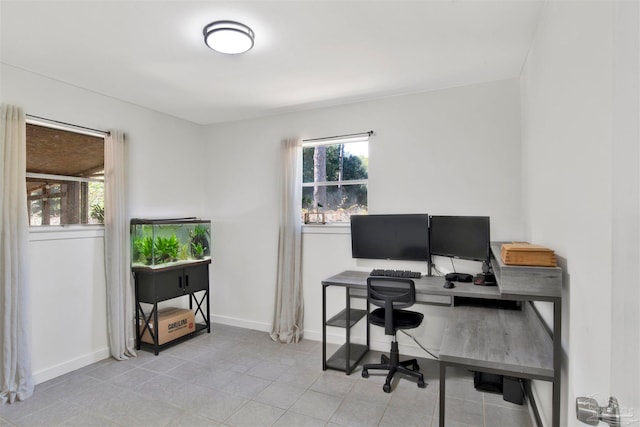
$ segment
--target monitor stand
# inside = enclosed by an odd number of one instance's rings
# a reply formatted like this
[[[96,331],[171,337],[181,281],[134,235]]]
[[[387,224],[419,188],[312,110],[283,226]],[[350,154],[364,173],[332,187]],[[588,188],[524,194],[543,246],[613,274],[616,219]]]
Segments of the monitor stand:
[[[474,278],[473,282],[475,285],[486,286],[496,286],[497,284],[495,276],[493,273],[490,261],[485,259],[482,264],[482,269],[483,273],[477,274]]]

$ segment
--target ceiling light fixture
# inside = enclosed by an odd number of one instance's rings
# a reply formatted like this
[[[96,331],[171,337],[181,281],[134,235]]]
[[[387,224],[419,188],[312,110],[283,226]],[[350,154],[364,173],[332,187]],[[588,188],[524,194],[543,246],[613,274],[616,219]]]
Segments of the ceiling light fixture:
[[[203,30],[204,40],[205,44],[210,48],[215,51],[227,54],[236,54],[243,53],[253,48],[255,35],[252,29],[245,25],[236,21],[224,20],[213,22],[205,26]]]

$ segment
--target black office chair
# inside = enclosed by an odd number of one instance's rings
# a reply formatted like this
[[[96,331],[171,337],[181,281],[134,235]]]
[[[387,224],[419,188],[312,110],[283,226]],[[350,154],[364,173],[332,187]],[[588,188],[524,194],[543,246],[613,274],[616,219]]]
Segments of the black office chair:
[[[424,389],[425,385],[423,374],[419,372],[419,366],[416,359],[400,361],[396,334],[398,329],[410,329],[418,327],[422,322],[424,315],[420,313],[400,309],[412,306],[415,302],[415,285],[413,280],[406,278],[378,277],[367,277],[367,298],[370,303],[379,307],[368,314],[368,322],[385,328],[385,334],[394,336],[391,346],[390,356],[382,355],[380,364],[364,364],[362,371],[362,377],[369,378],[368,369],[389,370],[383,389],[386,393],[391,393],[391,381],[395,373],[399,372],[417,378],[417,386]],[[408,369],[411,364],[414,369]]]

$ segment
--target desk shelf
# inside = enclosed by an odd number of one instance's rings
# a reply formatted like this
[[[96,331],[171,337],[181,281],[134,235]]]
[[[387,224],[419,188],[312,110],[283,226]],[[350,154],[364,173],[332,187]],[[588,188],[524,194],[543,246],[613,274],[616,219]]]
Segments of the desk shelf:
[[[347,327],[347,311],[348,310],[344,309],[326,322],[326,326],[331,326],[345,328]],[[353,327],[356,323],[366,315],[366,310],[358,309],[350,309],[349,322],[349,327]]]
[[[529,266],[507,265],[502,261],[501,252],[501,242],[491,242],[491,264],[496,277],[499,290],[502,298],[517,299],[539,300],[544,301],[553,301],[562,296],[562,269],[558,267],[545,267]]]
[[[330,284],[323,284],[323,341],[322,354],[323,370],[330,369],[343,371],[348,375],[352,372],[369,349],[369,333],[367,324],[367,339],[366,344],[359,344],[351,343],[350,329],[367,316],[368,309],[368,303],[367,310],[351,308],[351,298],[362,298],[362,289],[353,289],[348,286],[343,286],[345,293],[345,308],[328,320],[326,318],[326,289]],[[345,329],[345,343],[331,356],[327,359],[326,346],[326,330],[327,326],[341,328]]]
[[[331,369],[345,371],[345,366],[350,366],[349,373],[357,365],[367,352],[369,348],[365,345],[352,343],[346,344],[345,342],[326,362],[326,367]],[[347,365],[347,348],[349,348],[349,361]]]
[[[440,362],[472,367],[488,372],[519,377],[552,381],[554,377],[553,354],[553,341],[540,320],[526,302],[522,310],[487,309],[483,307],[460,306],[452,308],[444,333],[440,349]]]

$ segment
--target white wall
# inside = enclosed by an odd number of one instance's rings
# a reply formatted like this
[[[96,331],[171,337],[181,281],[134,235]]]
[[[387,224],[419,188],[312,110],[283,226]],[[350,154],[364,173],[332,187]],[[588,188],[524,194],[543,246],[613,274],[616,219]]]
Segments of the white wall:
[[[22,106],[26,113],[98,129],[121,129],[128,135],[128,212],[130,217],[205,216],[203,184],[206,174],[202,154],[202,129],[196,125],[69,85],[5,65],[0,66],[0,98],[2,102]],[[105,288],[102,233],[65,232],[62,240],[59,233],[31,233],[30,253],[31,283],[32,364],[36,382],[40,382],[109,356],[106,327]]]
[[[30,302],[32,338],[32,366],[35,382],[40,383],[109,356],[107,336],[105,280],[104,275],[104,247],[102,230],[93,229],[88,231],[52,232],[31,232],[29,248],[31,294]]]
[[[129,134],[129,212],[131,217],[192,215],[213,219],[212,313],[216,321],[268,331],[272,321],[277,249],[280,141],[287,136],[307,138],[370,130],[377,132],[370,142],[370,212],[415,212],[490,215],[493,239],[522,239],[524,232],[520,197],[519,92],[517,80],[509,80],[284,115],[205,128],[7,66],[2,66],[1,91],[3,102],[19,105],[31,114],[102,129],[118,128]],[[32,293],[33,338],[51,337],[34,344],[33,365],[39,382],[104,357],[108,353],[103,306],[104,284],[101,270],[101,237],[79,239],[46,241],[31,239],[33,275]],[[368,270],[381,264],[351,260],[348,229],[338,230],[337,234],[303,234],[304,255],[305,337],[320,340],[321,327],[320,280],[349,267]],[[84,320],[79,339],[68,342],[65,349],[57,348],[50,324],[41,319],[65,320],[64,311]],[[443,307],[422,307],[427,320],[417,336],[426,346],[437,350],[446,313]],[[418,263],[385,263],[384,267],[426,270],[426,265]],[[329,311],[337,311],[343,304],[341,295],[331,294]],[[47,256],[49,250],[83,255],[58,259]],[[374,347],[387,350],[386,339],[381,334],[373,336]],[[402,351],[423,354],[411,342]],[[43,279],[54,264],[56,269]],[[78,270],[77,261],[86,266]],[[329,338],[339,340],[336,332]]]
[[[369,207],[372,213],[424,212],[434,214],[490,215],[493,239],[521,239],[524,234],[520,192],[520,160],[519,89],[517,80],[509,80],[342,106],[308,111],[261,119],[210,126],[207,135],[209,167],[208,208],[213,221],[214,259],[212,270],[213,310],[217,321],[248,326],[256,329],[270,330],[275,290],[278,225],[279,163],[280,142],[286,137],[310,138],[373,130],[375,134],[370,141]],[[321,280],[347,268],[369,270],[374,267],[410,268],[426,272],[426,263],[355,262],[351,257],[348,228],[328,233],[303,235],[303,272],[305,311],[304,337],[321,339]],[[432,348],[438,347],[446,310],[441,307],[423,307],[428,319],[417,334],[423,343]],[[328,312],[335,313],[344,305],[342,295],[331,294]],[[375,347],[388,351],[385,338],[382,334],[373,336]],[[411,346],[402,351],[416,352],[417,347]]]
[[[613,213],[612,242],[612,313],[611,390],[611,394],[619,399],[628,416],[633,411],[633,420],[640,421],[640,314],[640,32],[640,3],[636,2],[618,3],[614,9],[613,56],[612,156],[613,177],[612,196]]]
[[[638,305],[639,215],[638,205],[640,160],[638,153],[638,6],[632,2],[545,2],[535,39],[522,74],[523,148],[523,183],[528,240],[554,248],[565,271],[563,290],[563,374],[562,425],[578,425],[574,404],[576,396],[595,396],[603,406],[610,395],[618,396],[623,407],[640,409],[638,361],[640,357],[637,328],[639,321]],[[551,425],[550,386],[541,383],[534,386],[546,425]]]

